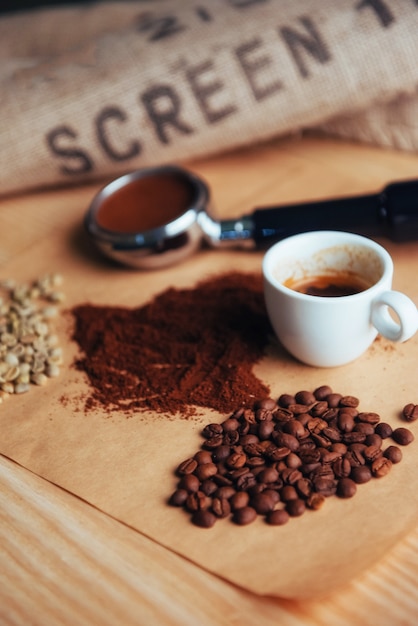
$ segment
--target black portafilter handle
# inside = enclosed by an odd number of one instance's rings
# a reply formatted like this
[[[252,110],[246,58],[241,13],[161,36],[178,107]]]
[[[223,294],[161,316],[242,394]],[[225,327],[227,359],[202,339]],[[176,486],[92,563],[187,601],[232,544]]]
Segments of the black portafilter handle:
[[[368,236],[385,237],[398,242],[418,240],[418,179],[391,183],[380,193],[361,196],[348,197],[277,207],[258,208],[247,218],[251,225],[251,236],[256,244],[263,244],[282,239],[291,235],[314,230],[340,230]]]

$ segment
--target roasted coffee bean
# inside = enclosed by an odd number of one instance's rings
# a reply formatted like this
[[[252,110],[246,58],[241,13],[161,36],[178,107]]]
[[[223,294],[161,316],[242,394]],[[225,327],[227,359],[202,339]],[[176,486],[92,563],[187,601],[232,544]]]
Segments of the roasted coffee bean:
[[[344,458],[340,456],[333,464],[333,469],[334,473],[337,478],[342,478],[350,476],[351,470],[351,466],[350,462],[348,458]]]
[[[358,409],[359,408],[346,406],[341,407],[341,405],[338,409],[339,414],[341,412],[349,413],[353,418],[356,418],[357,417],[359,412]]]
[[[372,477],[372,473],[370,467],[365,465],[357,466],[351,468],[350,477],[358,484],[362,484],[368,482]]]
[[[247,474],[249,474],[253,475],[249,468],[247,466],[243,466],[235,469],[230,469],[226,477],[231,478],[232,482],[236,482],[238,479]]]
[[[271,421],[264,421],[259,424],[257,434],[258,432],[258,436],[261,441],[266,440],[268,440],[270,436],[274,429],[274,423]]]
[[[247,459],[247,455],[243,452],[234,452],[226,459],[226,463],[227,467],[234,469],[240,468],[244,467],[245,464]]]
[[[295,469],[299,468],[302,464],[302,462],[301,458],[297,454],[292,452],[285,457],[285,462],[287,467],[294,469]]]
[[[225,498],[214,497],[212,501],[211,508],[212,512],[219,518],[223,518],[228,517],[231,513],[231,507],[229,501]]]
[[[311,408],[309,412],[314,417],[319,417],[323,416],[323,414],[329,410],[328,402],[324,401],[317,401]]]
[[[304,405],[310,405],[315,403],[316,402],[316,398],[313,392],[303,390],[298,392],[295,395],[295,403],[298,403]]]
[[[287,502],[291,500],[297,499],[299,496],[299,494],[297,490],[294,486],[290,485],[285,485],[280,491],[280,498],[283,502]]]
[[[223,432],[225,433],[233,431],[237,431],[240,421],[236,418],[232,417],[225,420],[222,424]]]
[[[289,411],[291,411],[294,416],[307,412],[307,408],[309,408],[307,405],[298,403],[293,403],[295,404],[292,404],[287,407]]]
[[[304,426],[306,426],[306,425],[312,417],[309,413],[301,413],[294,417],[299,422]]]
[[[375,446],[379,448],[381,448],[383,443],[382,439],[378,434],[374,433],[366,436],[365,442],[364,442],[366,446]]]
[[[410,444],[414,440],[414,436],[412,432],[408,429],[403,427],[399,427],[394,429],[391,436],[394,441],[400,445],[405,446]]]
[[[223,432],[223,428],[221,424],[215,423],[211,423],[207,425],[206,425],[203,430],[202,432],[203,436],[207,439],[211,439],[211,438],[222,434]]]
[[[328,496],[336,494],[336,481],[333,479],[320,476],[314,478],[312,482],[313,482],[313,486],[314,490],[318,493],[322,493],[324,496]]]
[[[312,490],[312,485],[311,481],[307,478],[301,478],[295,483],[295,487],[298,493],[301,497],[306,498],[311,494]]]
[[[319,493],[311,493],[308,497],[306,501],[306,506],[311,509],[314,510],[318,510],[322,507],[325,502],[325,497],[323,494]]]
[[[322,385],[314,390],[313,394],[314,394],[315,399],[320,401],[322,400],[326,400],[329,395],[332,394],[332,390],[330,386],[326,385]]]
[[[357,397],[348,395],[341,397],[341,398],[339,402],[339,406],[344,407],[351,407],[356,408],[359,404],[359,400]]]
[[[411,403],[407,403],[404,407],[402,411],[402,415],[405,420],[409,422],[410,422],[414,421],[418,419],[418,405]]]
[[[329,423],[336,419],[337,418],[339,414],[339,410],[336,408],[329,408],[321,414],[321,418],[328,422]]]
[[[200,489],[208,496],[210,496],[214,494],[219,488],[217,484],[212,480],[204,480],[201,485]]]
[[[342,498],[350,498],[354,496],[357,490],[357,487],[355,481],[347,477],[343,477],[338,481],[337,490],[337,495]]]
[[[219,487],[229,485],[231,485],[233,481],[228,477],[224,471],[224,469],[222,463],[218,463],[218,474],[214,475],[212,479]]]
[[[342,455],[343,455],[347,452],[347,448],[346,444],[342,443],[335,443],[331,446],[330,450],[340,453]]]
[[[302,423],[295,419],[287,421],[283,426],[283,432],[289,434],[298,439],[303,437],[306,435],[306,431]]]
[[[258,408],[255,413],[255,417],[257,422],[270,421],[273,419],[273,414],[271,410],[264,408]]]
[[[212,462],[212,455],[210,451],[202,450],[200,450],[195,454],[193,458],[196,460],[199,465]]]
[[[200,482],[198,478],[193,474],[189,474],[182,476],[178,484],[178,489],[184,489],[188,492],[197,492],[200,486]]]
[[[319,447],[326,448],[330,448],[332,444],[330,440],[325,436],[321,434],[312,433],[312,438]]]
[[[392,467],[392,463],[389,459],[382,455],[378,458],[372,462],[371,469],[373,477],[379,478],[384,476],[388,474]]]
[[[231,497],[230,502],[231,510],[236,511],[234,510],[248,506],[249,500],[250,498],[248,492],[244,491],[240,491],[236,493]]]
[[[188,511],[193,512],[202,509],[207,509],[209,506],[211,501],[209,497],[205,495],[201,490],[188,494],[185,505]]]
[[[327,465],[332,464],[336,461],[336,460],[341,459],[342,454],[338,452],[333,451],[329,449],[324,449],[324,450],[321,454],[322,463]]]
[[[273,509],[276,503],[269,493],[263,492],[253,495],[250,500],[250,504],[255,510],[259,514],[265,515],[265,514]]]
[[[236,492],[235,488],[232,486],[226,485],[218,488],[214,494],[215,497],[222,499],[230,499]]]
[[[328,427],[328,423],[324,420],[323,420],[319,417],[312,417],[306,425],[307,428],[310,433],[315,434],[319,434],[324,428]]]
[[[357,432],[361,433],[365,435],[365,438],[370,435],[372,435],[375,431],[374,427],[372,424],[365,422],[358,422],[354,427],[353,432]]]
[[[357,418],[359,421],[375,425],[379,423],[380,419],[380,415],[374,412],[359,412],[357,416]]]
[[[277,422],[282,423],[294,418],[294,414],[291,410],[284,407],[278,407],[278,408],[273,414],[273,419]]]
[[[280,501],[280,497],[279,493],[277,489],[270,488],[269,484],[264,491],[264,494],[269,496],[274,503],[275,504]]]
[[[265,454],[268,449],[272,446],[274,445],[271,440],[271,437],[270,440],[262,441],[259,442],[262,449],[263,449],[264,453]]]
[[[198,463],[195,459],[191,458],[182,462],[178,467],[176,473],[180,476],[188,474],[192,474],[196,469],[198,465]]]
[[[318,462],[309,463],[305,464],[305,463],[300,466],[300,469],[303,475],[308,475],[308,476],[315,472],[317,469],[321,467],[321,464],[318,460]]]
[[[202,528],[209,528],[213,527],[216,522],[216,517],[210,510],[204,509],[206,510],[197,510],[192,516],[192,523]]]
[[[236,524],[241,525],[246,525],[251,523],[255,520],[257,516],[257,512],[252,506],[246,506],[241,508],[236,509],[233,514],[233,520]]]
[[[264,469],[259,473],[258,472],[257,479],[258,481],[264,483],[272,483],[276,482],[279,478],[279,472],[273,467],[268,467]]]
[[[365,463],[365,459],[363,455],[360,451],[356,450],[348,450],[344,457],[345,458],[349,460],[350,464],[352,467],[364,465]]]
[[[217,435],[207,439],[203,445],[204,445],[205,449],[210,450],[212,450],[222,445],[223,443],[223,437],[220,433],[219,435]]]
[[[272,444],[272,445],[265,449],[265,455],[269,460],[274,462],[283,460],[292,452],[288,447],[284,446],[278,447]]]
[[[342,395],[338,393],[331,393],[327,395],[325,399],[327,403],[329,408],[335,408],[339,407],[341,398],[342,398]]]
[[[366,437],[366,434],[361,432],[355,431],[353,430],[352,432],[344,433],[343,438],[343,442],[347,444],[357,443],[361,443],[365,441]]]
[[[309,437],[307,437],[300,441],[300,443],[298,453],[299,455],[307,453],[316,450],[316,446],[314,441]]]
[[[177,506],[179,507],[184,506],[185,503],[189,494],[187,490],[186,489],[182,489],[180,488],[175,491],[171,496],[169,500],[169,504],[173,506]]]
[[[289,513],[284,509],[277,509],[267,513],[266,518],[267,523],[271,525],[282,525],[286,524],[289,520]]]
[[[217,474],[218,469],[216,463],[204,463],[206,464],[198,465],[194,473],[197,477],[201,481],[208,479]]]
[[[278,403],[280,407],[288,408],[288,406],[296,403],[295,397],[289,394],[283,394],[278,398]]]
[[[281,478],[283,482],[287,484],[294,485],[299,479],[303,478],[303,476],[302,472],[298,469],[288,468],[286,468],[282,470],[281,474]]]
[[[252,469],[257,468],[263,468],[266,464],[264,458],[259,456],[253,457],[248,457],[248,454],[246,464],[248,467]]]
[[[310,476],[312,480],[316,479],[316,478],[320,477],[334,480],[335,476],[334,472],[331,466],[327,464],[320,464],[320,466],[313,471],[311,472]]]
[[[255,408],[264,409],[266,409],[272,411],[277,408],[277,403],[271,398],[265,398],[255,403]]]
[[[298,499],[291,500],[286,503],[286,507],[285,507],[288,513],[291,517],[296,517],[300,516],[304,513],[306,509],[306,505],[304,500],[297,498]]]
[[[263,446],[261,446],[259,442],[255,443],[251,443],[244,445],[243,449],[245,453],[246,453],[248,457],[255,457],[257,456],[262,457],[264,453],[264,449]]]
[[[380,447],[374,446],[373,445],[365,448],[363,455],[365,459],[367,462],[371,462],[378,458],[378,457],[382,455],[382,451]]]
[[[402,459],[402,453],[401,449],[396,446],[392,445],[391,444],[384,452],[384,456],[388,459],[394,464],[399,463]]]
[[[231,447],[228,445],[223,444],[213,450],[212,454],[212,458],[215,463],[220,463],[218,462],[224,461],[230,456],[231,452]]]
[[[383,422],[381,422],[376,425],[375,429],[375,433],[379,435],[382,439],[386,439],[392,435],[393,430],[391,426],[387,423]]]
[[[319,449],[315,447],[314,449],[306,449],[302,447],[301,448],[298,453],[303,463],[312,463],[319,462],[321,459],[321,454]]]
[[[238,444],[240,436],[239,432],[236,430],[233,430],[226,432],[223,437],[223,445],[233,446],[237,444]]]
[[[238,490],[242,491],[246,491],[252,487],[257,484],[256,478],[251,472],[247,472],[239,477],[236,481],[236,486]]]
[[[242,416],[244,421],[250,423],[250,424],[255,423],[256,423],[255,414],[256,413],[252,410],[250,409],[245,409]]]
[[[327,426],[322,431],[322,435],[329,439],[332,443],[336,443],[341,442],[342,436],[340,431],[336,428],[334,428]]]
[[[288,448],[292,452],[297,452],[299,448],[299,441],[294,436],[284,432],[280,430],[276,430],[272,432],[271,436],[275,444],[279,447]]]
[[[248,434],[244,435],[240,435],[240,445],[244,446],[252,444],[256,444],[260,441],[259,440],[257,436],[253,434]]]

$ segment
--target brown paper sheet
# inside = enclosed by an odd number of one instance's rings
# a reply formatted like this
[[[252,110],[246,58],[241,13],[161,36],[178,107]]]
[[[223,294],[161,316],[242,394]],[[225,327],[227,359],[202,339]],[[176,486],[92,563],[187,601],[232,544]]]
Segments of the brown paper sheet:
[[[386,477],[361,486],[353,500],[328,499],[323,509],[292,520],[284,527],[269,527],[260,519],[248,527],[237,527],[231,521],[221,520],[210,530],[195,528],[183,511],[167,506],[166,501],[177,483],[172,470],[201,446],[201,427],[209,421],[220,421],[225,417],[209,411],[194,419],[170,418],[150,413],[139,413],[129,418],[122,414],[96,411],[85,413],[83,404],[90,389],[85,377],[71,366],[78,347],[70,340],[71,316],[67,312],[59,318],[58,329],[66,354],[61,376],[42,388],[33,388],[28,394],[11,398],[0,407],[0,452],[50,481],[59,485],[174,551],[222,577],[257,593],[296,598],[316,596],[332,591],[374,563],[417,522],[416,479],[418,467],[417,441],[405,448],[403,461]],[[2,267],[1,275],[23,281],[53,269],[65,277],[66,309],[83,302],[138,306],[169,286],[192,286],[199,280],[213,273],[233,269],[244,271],[261,271],[262,253],[203,251],[180,266],[150,273],[126,271],[105,262],[88,247],[80,228],[84,206],[74,206],[65,226],[58,230],[55,237],[42,240]],[[416,373],[418,340],[417,336],[405,344],[393,345],[379,338],[365,355],[352,364],[332,369],[316,369],[297,363],[274,344],[256,370],[256,374],[271,386],[273,396],[328,384],[337,392],[359,396],[362,409],[379,412],[382,418],[394,425],[402,425],[398,414],[406,402],[417,402]],[[416,244],[396,245],[383,241],[395,261],[395,288],[406,291],[418,303],[417,273],[418,251]],[[418,423],[410,426],[418,438]]]

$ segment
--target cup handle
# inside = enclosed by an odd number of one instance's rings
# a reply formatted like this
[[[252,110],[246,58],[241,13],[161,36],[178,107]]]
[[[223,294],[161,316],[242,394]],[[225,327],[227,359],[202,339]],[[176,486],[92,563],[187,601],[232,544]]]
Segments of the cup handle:
[[[409,339],[415,334],[418,329],[418,311],[414,302],[406,295],[397,291],[389,290],[382,293],[374,299],[372,304],[371,319],[372,323],[381,335],[392,341],[399,342],[403,342]],[[389,312],[389,308],[397,315],[398,321],[393,320]]]

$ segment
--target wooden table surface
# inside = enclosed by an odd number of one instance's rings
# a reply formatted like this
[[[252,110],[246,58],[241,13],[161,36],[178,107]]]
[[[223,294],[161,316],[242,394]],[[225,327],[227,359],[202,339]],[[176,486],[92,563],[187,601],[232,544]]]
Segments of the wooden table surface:
[[[300,602],[257,596],[224,581],[53,484],[34,474],[5,456],[0,457],[0,624],[9,626],[88,625],[200,626],[241,625],[322,626],[356,625],[391,626],[416,624],[418,619],[418,526],[378,563],[344,588],[318,601]],[[215,202],[226,216],[240,215],[259,203],[264,180],[274,181],[271,193],[278,203],[375,191],[391,180],[415,177],[418,170],[418,156],[312,137],[293,137],[189,165],[204,175],[212,187]],[[72,226],[71,206],[87,207],[99,184],[13,196],[0,200],[0,277],[4,277],[8,262],[37,244]]]

